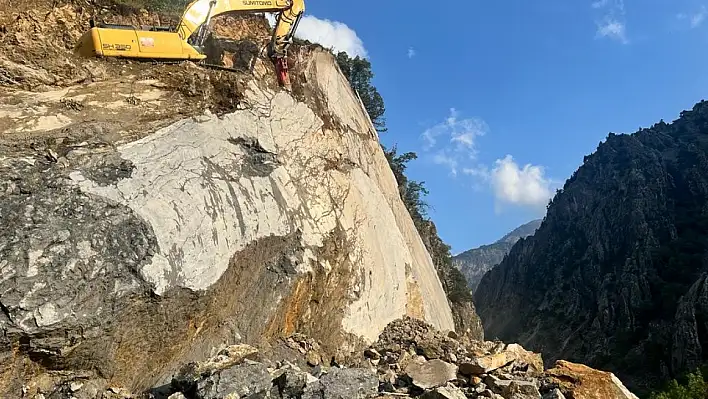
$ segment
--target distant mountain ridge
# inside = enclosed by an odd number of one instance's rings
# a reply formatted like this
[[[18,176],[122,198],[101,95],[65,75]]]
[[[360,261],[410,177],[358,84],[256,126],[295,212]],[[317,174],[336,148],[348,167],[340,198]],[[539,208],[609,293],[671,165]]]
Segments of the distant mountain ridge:
[[[453,266],[457,267],[465,277],[468,283],[469,288],[474,292],[477,288],[480,281],[484,274],[489,270],[500,263],[519,239],[527,237],[533,234],[541,224],[542,219],[537,219],[520,226],[493,243],[481,246],[461,253],[453,257]]]

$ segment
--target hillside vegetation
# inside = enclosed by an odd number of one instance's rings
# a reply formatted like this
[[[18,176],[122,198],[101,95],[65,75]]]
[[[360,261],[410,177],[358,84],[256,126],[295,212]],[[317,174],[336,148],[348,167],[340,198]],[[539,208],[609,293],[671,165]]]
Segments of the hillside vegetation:
[[[700,369],[689,373],[683,378],[681,378],[681,383],[676,379],[672,379],[666,384],[664,388],[651,393],[648,397],[648,399],[704,399],[708,397],[708,384],[704,379],[705,372]]]

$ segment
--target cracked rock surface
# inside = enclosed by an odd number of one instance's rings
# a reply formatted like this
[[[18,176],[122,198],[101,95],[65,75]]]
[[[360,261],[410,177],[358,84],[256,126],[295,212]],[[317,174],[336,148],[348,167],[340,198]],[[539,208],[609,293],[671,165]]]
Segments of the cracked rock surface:
[[[33,111],[50,114],[56,105],[75,104],[58,123],[45,124],[32,131],[29,139],[20,139],[19,121],[0,97],[0,108],[13,130],[0,144],[0,193],[0,375],[0,396],[14,397],[28,381],[37,384],[41,369],[97,373],[107,385],[135,391],[169,382],[182,363],[207,359],[213,346],[243,342],[258,345],[298,331],[316,338],[326,356],[311,352],[310,362],[323,367],[375,339],[388,322],[403,316],[418,317],[445,331],[455,329],[451,311],[431,260],[399,196],[396,183],[367,116],[328,52],[313,50],[304,54],[299,70],[305,81],[294,95],[272,89],[255,79],[240,79],[239,108],[217,115],[207,112],[180,119],[171,114],[155,123],[118,122],[131,116],[133,103],[101,103],[100,95],[83,104],[74,94],[92,90],[82,85],[42,94],[23,92],[22,97],[47,106]],[[114,87],[114,95],[129,86],[133,97],[169,103],[172,94],[159,78],[144,80],[139,84],[122,83]],[[225,382],[219,379],[210,382],[217,397]],[[256,379],[263,369],[240,370]],[[106,114],[92,114],[92,107],[102,109]],[[91,86],[106,91],[106,83]],[[86,115],[98,115],[89,123]]]

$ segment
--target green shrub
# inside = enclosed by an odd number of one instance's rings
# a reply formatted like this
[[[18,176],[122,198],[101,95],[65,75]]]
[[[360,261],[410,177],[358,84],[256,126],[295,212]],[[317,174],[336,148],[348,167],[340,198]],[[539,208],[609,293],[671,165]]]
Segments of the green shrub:
[[[702,370],[698,370],[688,374],[685,379],[685,383],[681,384],[675,379],[671,380],[663,390],[651,394],[648,399],[704,399],[708,398],[708,386],[704,380]]]

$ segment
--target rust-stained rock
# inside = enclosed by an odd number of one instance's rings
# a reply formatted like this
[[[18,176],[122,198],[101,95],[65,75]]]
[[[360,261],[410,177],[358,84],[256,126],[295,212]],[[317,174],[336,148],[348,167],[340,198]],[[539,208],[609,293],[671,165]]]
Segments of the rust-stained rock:
[[[556,361],[555,368],[546,371],[553,381],[559,384],[562,392],[568,397],[575,399],[638,399],[638,397],[628,390],[624,385],[613,373],[594,369],[584,365],[562,360]]]

